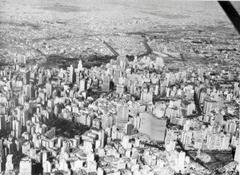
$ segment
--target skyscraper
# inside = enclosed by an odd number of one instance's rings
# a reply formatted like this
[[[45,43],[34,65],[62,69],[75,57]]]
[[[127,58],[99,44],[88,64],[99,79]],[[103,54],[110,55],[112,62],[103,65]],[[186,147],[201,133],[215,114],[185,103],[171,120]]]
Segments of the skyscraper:
[[[4,161],[5,157],[3,143],[3,139],[0,139],[0,172],[3,172],[4,170]]]
[[[103,76],[102,90],[107,91],[109,91],[110,87],[110,77],[108,76]]]
[[[23,83],[25,84],[29,84],[30,80],[30,71],[26,71],[23,78]]]
[[[28,175],[32,174],[32,160],[29,158],[25,157],[21,159],[19,166],[19,175],[26,175],[30,174]]]
[[[79,90],[80,92],[85,91],[86,87],[86,83],[85,79],[81,79],[79,82]]]
[[[19,138],[21,134],[21,128],[22,130],[20,121],[16,120],[13,120],[12,124],[13,126],[12,125],[14,137]]]
[[[153,97],[153,93],[151,91],[147,91],[145,88],[141,94],[141,99],[143,103],[152,103]]]
[[[28,98],[29,99],[34,98],[35,94],[35,92],[34,88],[32,84],[26,84],[28,85],[24,85],[23,88],[24,96]]]
[[[128,118],[129,112],[128,105],[126,104],[120,104],[117,108],[117,114],[115,122],[118,127],[124,127],[124,125],[128,122]]]
[[[0,115],[0,131],[6,130],[5,129],[5,124],[6,126],[5,121],[5,116],[4,115]]]
[[[74,69],[72,65],[71,66],[67,68],[67,80],[66,78],[67,82],[68,83],[73,83],[74,77],[73,78],[74,74]]]
[[[126,69],[127,63],[127,58],[124,56],[119,56],[117,59],[119,63],[120,68],[124,70]]]
[[[52,94],[52,84],[48,83],[46,83],[46,89],[47,97],[50,98]]]
[[[240,142],[239,140],[236,146],[236,149],[234,157],[234,162],[235,160],[238,164],[237,169],[240,173]]]
[[[6,165],[5,165],[7,173],[8,171],[12,171],[14,169],[12,160],[13,160],[12,156],[13,158],[13,154],[8,154],[7,157]]]

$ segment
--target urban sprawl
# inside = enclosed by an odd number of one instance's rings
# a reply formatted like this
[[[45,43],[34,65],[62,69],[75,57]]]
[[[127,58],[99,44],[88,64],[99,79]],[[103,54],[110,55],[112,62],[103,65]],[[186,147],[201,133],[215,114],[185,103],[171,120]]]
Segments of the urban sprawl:
[[[26,64],[26,59],[16,60],[14,64],[2,67],[0,74],[0,171],[4,174],[15,174],[24,175],[37,174],[130,175],[198,175],[227,174],[236,175],[240,169],[239,118],[240,90],[239,81],[240,77],[239,66],[231,67],[216,63],[210,63],[206,66],[190,65],[184,65],[177,69],[172,70],[165,62],[166,55],[158,52],[154,56],[137,56],[130,58],[121,55],[105,64],[88,68],[84,67],[81,58],[77,65],[73,64],[67,68],[45,67],[38,64]]]

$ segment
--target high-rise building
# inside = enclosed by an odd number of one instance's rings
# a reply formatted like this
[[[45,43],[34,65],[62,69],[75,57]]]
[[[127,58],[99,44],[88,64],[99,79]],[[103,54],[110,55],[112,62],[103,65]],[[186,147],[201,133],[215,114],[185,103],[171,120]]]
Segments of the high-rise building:
[[[6,172],[12,171],[14,169],[13,162],[12,163],[13,157],[12,159],[13,155],[14,154],[9,154],[8,156],[7,154],[7,159],[5,167],[6,167]]]
[[[130,123],[129,122],[126,126],[126,134],[129,135],[133,134],[134,125]]]
[[[118,127],[124,127],[125,125],[128,121],[129,109],[127,104],[120,104],[117,108],[117,114],[115,122]]]
[[[75,69],[76,81],[76,83],[78,86],[81,78],[81,73],[79,69]]]
[[[4,170],[4,163],[5,159],[4,161],[5,157],[3,143],[3,139],[0,139],[0,172],[3,172]]]
[[[35,92],[34,88],[32,84],[26,84],[28,85],[24,85],[23,88],[24,96],[28,98],[29,99],[34,98],[35,94]]]
[[[85,79],[81,79],[79,82],[79,91],[81,92],[86,90],[86,83]]]
[[[234,157],[234,161],[236,161],[238,163],[237,168],[237,169],[240,173],[240,140],[239,140],[236,146],[236,149]]]
[[[83,70],[82,60],[79,60],[78,66],[78,70],[81,71]]]
[[[97,118],[96,118],[92,120],[92,127],[99,129],[101,128],[101,121]]]
[[[113,126],[113,117],[111,116],[106,115],[102,115],[101,124],[101,125],[103,129],[110,128]]]
[[[141,94],[141,99],[143,103],[152,103],[153,97],[153,93],[150,91],[148,91],[144,90]]]
[[[117,69],[114,69],[113,79],[114,83],[118,83],[120,76],[121,78],[122,73],[120,69],[119,68],[115,68]]]
[[[166,86],[167,88],[165,81],[163,80],[160,81],[160,88],[159,89],[160,93],[159,91],[160,96],[165,96],[166,92]]]
[[[32,173],[32,160],[30,158],[26,157],[25,157],[21,159],[19,166],[19,175],[31,175]]]
[[[125,88],[124,90],[124,85],[122,84],[117,84],[116,88],[116,92],[121,95],[123,95]]]
[[[104,170],[100,167],[98,167],[97,171],[97,175],[104,175]]]
[[[12,124],[13,126],[12,125],[13,130],[12,128],[14,136],[14,137],[19,138],[21,135],[21,131],[22,127],[21,126],[21,122],[17,120],[13,120]]]
[[[237,128],[237,126],[235,122],[235,121],[228,120],[227,123],[227,132],[230,133],[234,134]]]
[[[52,91],[53,87],[52,89],[52,84],[50,83],[46,83],[46,94],[49,99],[52,95]]]
[[[24,109],[23,110],[21,113],[21,124],[22,126],[26,126],[26,125],[27,119],[28,121],[29,114],[28,110]]]
[[[5,121],[5,116],[4,115],[0,115],[0,131],[6,130],[5,129],[6,124]]]
[[[41,72],[39,72],[38,81],[39,86],[40,85],[43,84],[43,78],[44,80],[43,73]]]
[[[158,69],[164,67],[164,61],[162,57],[157,57],[156,60],[156,68]]]
[[[183,171],[184,170],[185,158],[185,152],[181,152],[179,153],[178,162],[178,167],[180,171]]]
[[[25,84],[29,84],[30,80],[30,71],[28,71],[24,73],[23,82]]]
[[[67,68],[67,78],[66,76],[67,80],[66,78],[67,82],[68,83],[73,83],[74,77],[74,69],[72,65],[71,66]]]
[[[206,114],[208,114],[217,106],[217,102],[210,99],[205,99],[204,104],[203,112]]]
[[[110,77],[108,76],[103,76],[102,90],[107,91],[109,91],[110,87]]]
[[[43,164],[43,173],[51,173],[52,169],[52,167],[50,166],[52,166],[50,162],[49,161],[45,161]]]
[[[142,113],[140,113],[140,117],[141,121],[140,122],[140,126],[139,131],[144,134],[148,135],[150,138],[156,141],[164,141],[165,137],[166,127],[166,121],[165,119],[161,119],[157,118],[150,113],[144,112]]]

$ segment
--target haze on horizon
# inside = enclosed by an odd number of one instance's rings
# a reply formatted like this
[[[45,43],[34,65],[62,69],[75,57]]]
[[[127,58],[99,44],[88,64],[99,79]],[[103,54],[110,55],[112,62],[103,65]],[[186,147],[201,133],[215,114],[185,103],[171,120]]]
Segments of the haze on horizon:
[[[146,0],[117,0],[119,1],[111,0],[49,0],[24,0],[20,1],[14,0],[3,0],[0,9],[0,21],[3,22],[9,21],[14,22],[27,22],[40,25],[39,23],[44,21],[53,22],[60,21],[64,23],[76,33],[80,31],[89,32],[107,32],[136,31],[159,30],[163,25],[176,26],[186,26],[190,25],[211,26],[224,25],[231,26],[231,24],[221,8],[217,2],[197,1],[199,2],[188,1],[182,2],[178,1]]]

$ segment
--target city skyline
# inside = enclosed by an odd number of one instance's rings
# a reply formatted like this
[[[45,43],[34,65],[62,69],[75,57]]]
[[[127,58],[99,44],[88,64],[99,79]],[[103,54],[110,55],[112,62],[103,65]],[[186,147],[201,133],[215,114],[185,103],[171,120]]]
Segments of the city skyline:
[[[240,64],[239,60],[240,50],[240,37],[218,2],[193,1],[121,0],[86,0],[52,1],[42,0],[3,0],[0,4],[0,165],[0,175],[144,175],[239,175],[240,167]],[[238,3],[233,3],[238,9]]]

